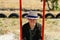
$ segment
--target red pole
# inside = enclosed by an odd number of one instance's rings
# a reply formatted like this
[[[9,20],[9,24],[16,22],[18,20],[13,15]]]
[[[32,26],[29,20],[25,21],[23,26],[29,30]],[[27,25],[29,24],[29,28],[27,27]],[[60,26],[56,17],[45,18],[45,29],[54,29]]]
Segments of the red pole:
[[[42,40],[44,40],[44,31],[45,19],[45,4],[46,0],[44,0],[43,3],[43,18],[42,22],[43,20],[42,25]],[[22,0],[20,0],[20,40],[22,40]]]
[[[20,0],[20,40],[22,40],[22,0]]]
[[[42,26],[42,40],[44,40],[44,31],[45,19],[45,9],[46,3],[45,5],[46,0],[43,0],[43,15]]]

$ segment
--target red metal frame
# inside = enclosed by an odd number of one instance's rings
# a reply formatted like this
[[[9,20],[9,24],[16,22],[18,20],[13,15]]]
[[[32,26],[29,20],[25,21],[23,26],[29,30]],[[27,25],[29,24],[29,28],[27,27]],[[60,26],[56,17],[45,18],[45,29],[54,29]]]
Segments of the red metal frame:
[[[20,40],[22,40],[22,0],[20,0]]]
[[[43,0],[43,15],[42,26],[42,40],[44,40],[44,33],[45,21],[45,12],[46,0]]]
[[[46,0],[44,0],[43,3],[43,15],[42,26],[42,40],[44,40],[44,31],[45,19],[45,9],[46,3],[45,5]],[[20,40],[22,40],[22,0],[20,0]]]

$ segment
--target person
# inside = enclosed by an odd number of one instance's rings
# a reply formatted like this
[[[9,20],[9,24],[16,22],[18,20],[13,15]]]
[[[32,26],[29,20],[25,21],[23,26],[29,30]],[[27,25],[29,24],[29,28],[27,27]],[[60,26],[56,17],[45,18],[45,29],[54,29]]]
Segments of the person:
[[[28,22],[27,23],[23,25],[22,30],[23,36],[23,40],[42,40],[41,30],[42,28],[41,23],[40,25],[37,21],[38,18],[39,20],[39,18],[36,12],[32,11],[30,11],[26,17],[28,20]]]

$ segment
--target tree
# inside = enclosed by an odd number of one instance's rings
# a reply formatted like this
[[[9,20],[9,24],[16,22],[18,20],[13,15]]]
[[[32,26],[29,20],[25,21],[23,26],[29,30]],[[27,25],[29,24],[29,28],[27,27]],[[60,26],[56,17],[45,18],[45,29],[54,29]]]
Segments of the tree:
[[[47,5],[49,10],[51,10],[49,2],[51,0],[46,0]],[[40,1],[42,2],[43,0]]]
[[[49,10],[55,10],[56,9],[57,10],[58,9],[58,0],[46,0],[47,6],[48,6]],[[41,3],[43,0],[41,0]],[[51,2],[49,3],[49,2]],[[51,5],[50,4],[51,3]],[[52,6],[51,5],[52,5]],[[51,6],[51,7],[50,6]],[[52,8],[51,8],[52,7]]]

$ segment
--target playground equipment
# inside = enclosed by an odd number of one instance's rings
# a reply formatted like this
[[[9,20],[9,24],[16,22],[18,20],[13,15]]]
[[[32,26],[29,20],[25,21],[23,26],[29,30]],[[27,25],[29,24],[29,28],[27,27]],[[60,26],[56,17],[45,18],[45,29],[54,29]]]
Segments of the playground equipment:
[[[42,13],[43,15],[43,0],[24,0],[21,2],[23,3],[22,6],[23,4],[22,8],[24,17],[26,14],[24,13],[27,13],[29,11],[37,11],[37,12],[39,15],[41,19],[43,17]],[[60,7],[59,9],[60,3],[59,5],[60,0],[55,0],[57,1],[52,0],[54,1],[51,0],[47,0],[46,3],[46,9],[45,18],[60,18],[59,15],[60,17]],[[57,7],[58,7],[58,8],[57,9]]]
[[[7,0],[5,1],[1,0],[0,5],[0,14],[3,13],[3,15],[0,15],[3,17],[4,14],[6,16],[4,18],[8,17],[9,18],[19,18],[20,14],[18,13],[20,13],[19,4],[19,0]],[[22,17],[24,18],[27,14],[29,11],[36,11],[37,12],[39,17],[42,18],[43,16],[43,1],[41,0],[22,0]],[[56,10],[50,10],[49,7],[52,8],[51,0],[47,1],[46,2],[46,9],[45,18],[60,18],[60,8],[59,8]],[[58,0],[58,8],[60,6],[59,1],[60,3],[60,0]],[[55,5],[57,3],[56,2],[53,3],[55,3],[54,5],[57,6]],[[54,9],[56,9],[55,7]],[[0,18],[1,18],[1,17],[0,16]]]
[[[0,3],[0,18],[14,18],[12,17],[16,18],[19,18],[19,0],[5,0],[7,1],[1,0]]]

